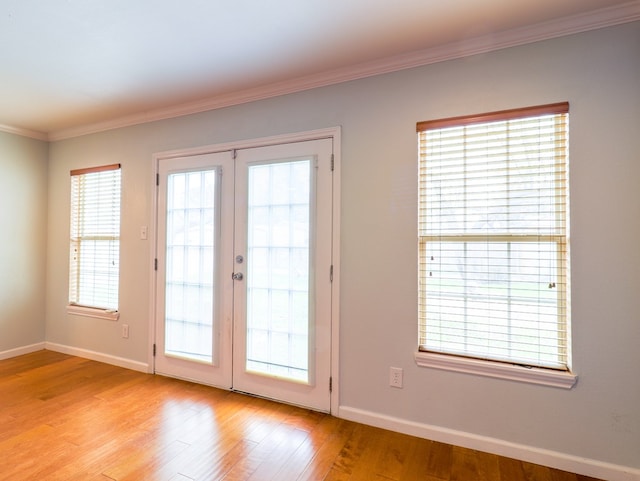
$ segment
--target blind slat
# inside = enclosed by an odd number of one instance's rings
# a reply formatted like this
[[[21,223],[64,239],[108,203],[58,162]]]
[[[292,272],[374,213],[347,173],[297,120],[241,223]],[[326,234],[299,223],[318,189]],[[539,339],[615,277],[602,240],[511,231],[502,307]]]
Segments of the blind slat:
[[[105,309],[118,310],[119,267],[121,174],[118,164],[71,171],[70,264],[69,304]]]
[[[568,269],[568,103],[561,103],[527,109],[519,109],[475,116],[418,123],[419,159],[419,287],[420,349],[560,369],[568,369],[569,274]]]

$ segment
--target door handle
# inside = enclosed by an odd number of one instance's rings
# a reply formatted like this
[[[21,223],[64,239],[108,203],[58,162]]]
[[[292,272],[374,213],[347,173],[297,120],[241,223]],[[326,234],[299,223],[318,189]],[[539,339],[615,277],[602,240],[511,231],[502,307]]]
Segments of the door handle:
[[[235,280],[239,280],[237,281],[243,280],[243,274],[239,272],[235,273],[232,273],[232,279]]]

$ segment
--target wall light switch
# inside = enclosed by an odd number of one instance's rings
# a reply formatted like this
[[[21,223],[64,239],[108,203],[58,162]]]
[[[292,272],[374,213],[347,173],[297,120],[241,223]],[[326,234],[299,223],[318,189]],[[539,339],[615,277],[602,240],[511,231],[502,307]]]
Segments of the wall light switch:
[[[141,226],[140,229],[140,239],[143,240],[147,240],[147,226]]]

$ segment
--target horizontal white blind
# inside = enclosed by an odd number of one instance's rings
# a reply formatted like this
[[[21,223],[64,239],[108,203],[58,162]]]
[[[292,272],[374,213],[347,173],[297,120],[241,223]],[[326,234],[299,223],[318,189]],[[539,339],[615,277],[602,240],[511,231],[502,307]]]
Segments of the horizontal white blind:
[[[419,150],[419,345],[422,350],[566,370],[568,361],[569,290],[567,228],[568,208],[567,156],[568,150],[568,104],[555,104],[551,106],[488,114],[489,122],[479,116],[418,124]]]
[[[121,173],[119,164],[71,172],[70,264],[69,304],[112,310],[118,310],[120,220]]]

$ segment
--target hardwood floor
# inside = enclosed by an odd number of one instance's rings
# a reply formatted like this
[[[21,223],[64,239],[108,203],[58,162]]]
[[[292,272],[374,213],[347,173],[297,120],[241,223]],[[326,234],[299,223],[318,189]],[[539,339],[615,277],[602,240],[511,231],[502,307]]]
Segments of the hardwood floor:
[[[309,480],[354,481],[358,480],[447,481],[473,480],[530,481],[585,481],[594,479],[510,459],[378,429],[299,408],[176,380],[141,373],[50,351],[41,351],[0,362],[0,480],[56,480],[75,481],[144,480],[163,481],[219,480],[296,481]]]

